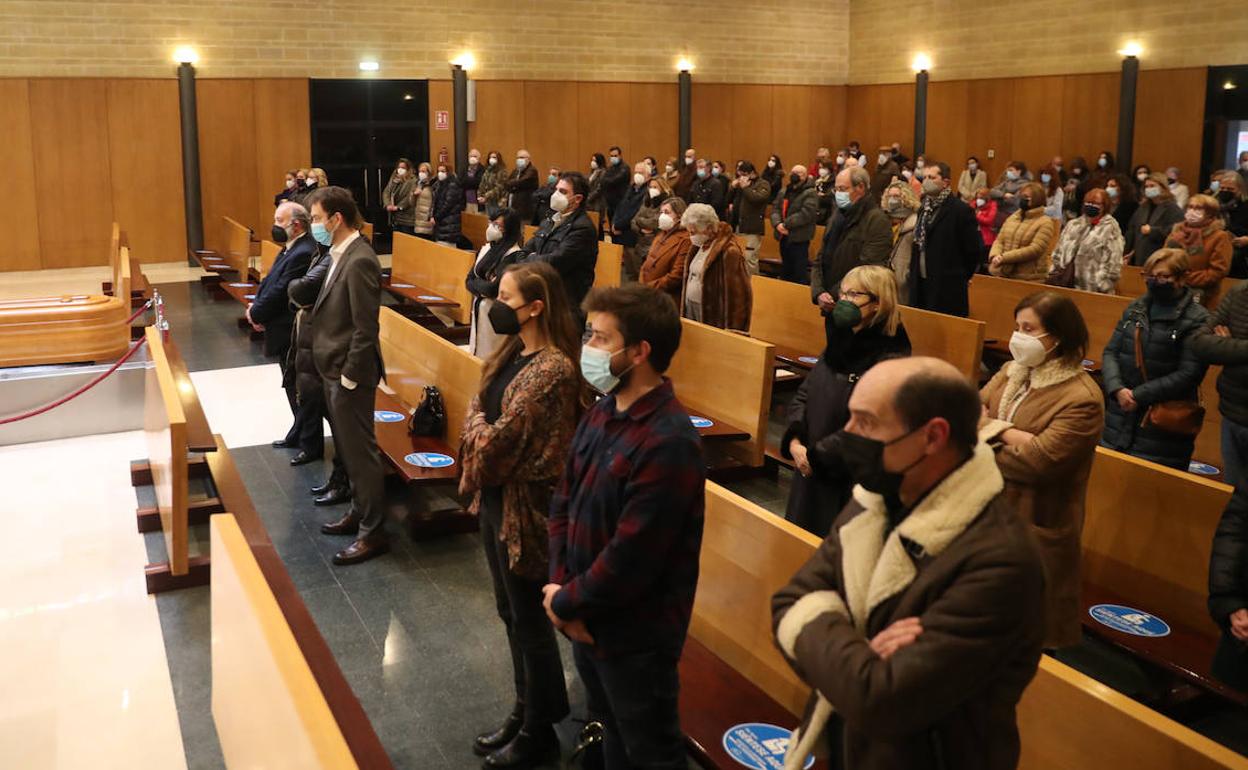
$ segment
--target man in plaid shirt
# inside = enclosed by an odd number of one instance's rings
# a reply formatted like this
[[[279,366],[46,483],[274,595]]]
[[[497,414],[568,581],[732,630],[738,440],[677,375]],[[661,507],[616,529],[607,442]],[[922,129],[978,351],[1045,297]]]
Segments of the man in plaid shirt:
[[[705,470],[699,436],[663,374],[679,344],[681,321],[670,297],[634,283],[624,287],[595,289],[584,302],[590,328],[582,354],[582,371],[589,383],[606,394],[586,415],[577,430],[565,471],[552,500],[550,519],[551,581],[545,588],[545,606],[553,624],[573,641],[574,661],[586,688],[590,718],[603,723],[606,769],[687,767],[677,710],[678,684],[677,664],[686,636],[696,588],[703,521]]]

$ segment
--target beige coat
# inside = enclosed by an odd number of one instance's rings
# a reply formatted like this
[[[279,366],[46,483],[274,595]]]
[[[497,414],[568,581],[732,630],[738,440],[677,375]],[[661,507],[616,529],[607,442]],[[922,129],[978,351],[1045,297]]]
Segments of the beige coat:
[[[419,234],[432,234],[435,225],[430,220],[432,213],[433,196],[432,191],[432,182],[422,185],[418,183],[412,190],[412,195],[414,214],[414,231]]]
[[[1043,206],[1033,206],[1025,215],[1020,211],[1011,214],[1002,225],[997,238],[991,247],[989,272],[995,276],[1031,281],[1043,282],[1049,274],[1049,257],[1056,245],[1059,227],[1055,220],[1045,215]],[[991,265],[992,259],[999,256],[1002,260],[999,265]]]
[[[1010,362],[981,390],[981,399],[987,408],[987,419],[981,427],[980,436],[996,448],[996,458],[1005,482],[1005,496],[1010,506],[1030,524],[1045,563],[1047,620],[1046,647],[1053,648],[1077,644],[1081,637],[1080,566],[1085,494],[1093,458],[1104,424],[1104,404],[1100,389],[1080,365],[1054,360],[1032,369]],[[1036,435],[1028,444],[1007,447],[996,437],[1010,426]]]

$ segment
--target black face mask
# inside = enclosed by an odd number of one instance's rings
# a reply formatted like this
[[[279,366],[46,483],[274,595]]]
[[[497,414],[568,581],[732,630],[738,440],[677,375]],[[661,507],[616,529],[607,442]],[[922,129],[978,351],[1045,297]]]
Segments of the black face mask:
[[[275,224],[272,227],[271,234],[273,242],[280,244],[284,244],[289,239],[285,229]]]
[[[790,175],[790,184],[797,186],[800,186],[803,182],[802,178],[797,174],[795,173]]]
[[[495,300],[488,312],[488,318],[495,332],[500,335],[514,335],[520,332],[522,325],[518,318],[517,310],[499,300]]]
[[[1224,190],[1217,193],[1216,199],[1221,203],[1224,204],[1231,202],[1236,194],[1228,190]]]
[[[842,430],[834,435],[834,451],[838,451],[853,480],[867,490],[883,496],[890,510],[899,508],[901,503],[899,493],[905,474],[925,459],[927,455],[922,455],[907,467],[897,472],[889,471],[884,468],[883,454],[886,447],[901,441],[925,426],[921,426],[887,442],[876,440]]]
[[[1101,213],[1101,207],[1091,204],[1085,204],[1083,207],[1083,212],[1088,218],[1093,219],[1097,218]]]
[[[1145,279],[1149,295],[1154,299],[1160,302],[1167,303],[1172,302],[1179,296],[1180,288],[1172,283],[1158,281],[1151,279]]]
[[[1027,212],[1032,206],[1031,201],[1027,198],[1020,198],[1019,200],[1018,207],[1021,212]]]

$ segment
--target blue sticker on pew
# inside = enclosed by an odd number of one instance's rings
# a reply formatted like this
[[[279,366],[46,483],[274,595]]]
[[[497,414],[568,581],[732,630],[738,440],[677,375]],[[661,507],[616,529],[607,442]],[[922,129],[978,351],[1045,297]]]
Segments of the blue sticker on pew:
[[[415,288],[414,285],[405,283],[391,283],[390,286],[394,288],[404,288],[406,289]]]
[[[714,425],[713,421],[704,417],[694,416],[690,416],[691,422],[694,427],[700,429],[710,428]]]
[[[375,422],[388,423],[400,422],[406,419],[406,416],[397,412],[386,410],[375,410],[374,415]]]
[[[1095,361],[1088,359],[1083,359],[1081,363],[1082,363],[1083,368],[1088,369],[1092,369],[1095,365]]]
[[[1220,473],[1220,469],[1211,465],[1193,461],[1189,463],[1188,472],[1196,474],[1210,476],[1215,476]]]
[[[247,283],[237,282],[235,283],[229,283],[228,286],[236,288],[249,288],[254,284]]]
[[[254,294],[246,294],[245,293],[244,298],[250,300],[254,300],[256,295]]]
[[[418,298],[422,300],[429,301],[443,301],[445,298],[437,295],[419,295]]]
[[[404,459],[407,463],[418,467],[435,469],[449,467],[455,463],[455,459],[445,454],[429,452],[419,452],[406,455]]]
[[[754,770],[781,770],[792,735],[792,731],[774,725],[763,723],[748,723],[733,726],[723,736],[723,749],[738,763]],[[813,756],[808,756],[803,766],[807,769],[813,767],[815,760]]]
[[[1099,604],[1089,608],[1089,615],[1099,623],[1120,632],[1143,637],[1164,637],[1171,633],[1170,626],[1158,617],[1134,608],[1113,604]]]
[[[798,359],[799,362],[811,365],[815,365],[818,361],[817,357],[811,356],[800,356]]]

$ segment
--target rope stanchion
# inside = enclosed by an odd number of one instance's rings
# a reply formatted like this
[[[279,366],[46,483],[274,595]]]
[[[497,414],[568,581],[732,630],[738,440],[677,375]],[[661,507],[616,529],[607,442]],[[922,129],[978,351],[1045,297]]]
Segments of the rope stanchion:
[[[29,419],[52,410],[80,396],[93,388],[117,370],[131,358],[146,341],[145,337],[136,341],[124,355],[120,358],[107,370],[96,377],[92,381],[61,398],[42,407],[23,413],[6,417],[0,418],[0,426]],[[146,302],[123,323],[127,326],[153,305],[155,299]]]

